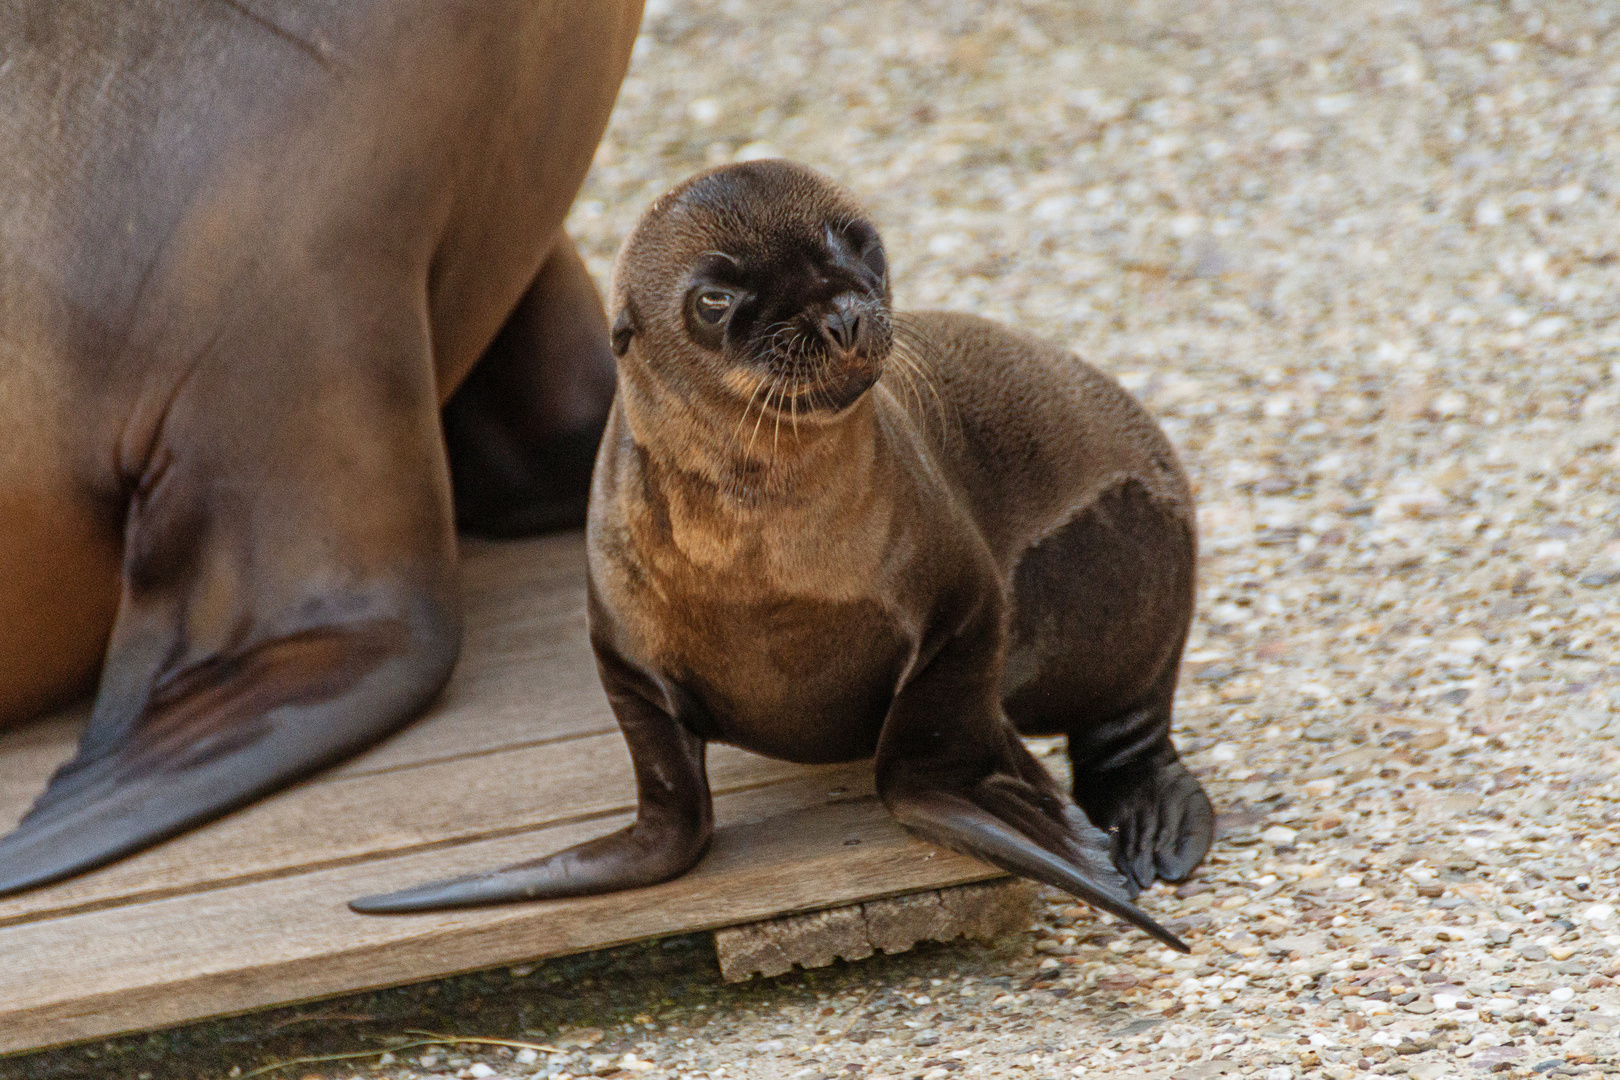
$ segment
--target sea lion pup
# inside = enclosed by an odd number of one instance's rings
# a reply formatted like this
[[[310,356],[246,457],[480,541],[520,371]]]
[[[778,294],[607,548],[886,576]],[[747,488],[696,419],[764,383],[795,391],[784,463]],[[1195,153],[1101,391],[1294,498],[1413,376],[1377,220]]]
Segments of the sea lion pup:
[[[658,199],[618,254],[610,303],[620,382],[594,477],[588,531],[591,642],[638,775],[639,819],[628,829],[527,864],[355,902],[359,911],[405,911],[603,892],[665,881],[697,863],[713,832],[703,746],[712,739],[794,762],[830,762],[875,757],[877,791],[893,816],[923,836],[1076,895],[1184,948],[1128,900],[1157,877],[1183,880],[1212,841],[1212,806],[1169,740],[1172,693],[1193,604],[1194,526],[1191,493],[1171,447],[1151,418],[1114,382],[1059,348],[964,314],[891,315],[887,264],[878,234],[852,199],[814,171],[782,161],[756,161],[703,173]],[[1017,733],[1068,735],[1075,804],[1020,741]]]

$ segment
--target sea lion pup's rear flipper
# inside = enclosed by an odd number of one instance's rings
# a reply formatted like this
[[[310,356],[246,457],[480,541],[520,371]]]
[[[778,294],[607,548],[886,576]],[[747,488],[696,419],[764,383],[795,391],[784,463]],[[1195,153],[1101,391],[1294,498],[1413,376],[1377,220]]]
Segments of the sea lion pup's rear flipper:
[[[603,683],[628,745],[637,781],[638,815],[632,826],[533,861],[350,901],[352,910],[370,914],[404,913],[606,893],[657,884],[683,874],[702,858],[713,835],[712,801],[706,773],[704,741],[692,733],[688,723],[698,705],[677,687],[638,671],[601,642],[594,642]],[[593,630],[602,624],[593,609]]]
[[[1188,946],[1131,902],[1137,892],[1111,861],[1109,836],[1094,825],[1025,747],[999,705],[997,651],[992,638],[1000,632],[996,606],[983,602],[919,673],[902,686],[885,721],[875,762],[878,794],[897,821],[926,838],[1014,873],[1061,889],[1136,926],[1177,951],[1188,952]]]
[[[597,447],[615,389],[615,359],[609,347],[608,323],[599,294],[571,239],[562,234],[540,272],[491,345],[442,410],[459,527],[468,534],[496,537],[522,536],[583,525]]]
[[[286,326],[271,312],[244,312],[165,387],[140,404],[126,431],[119,466],[129,483],[123,590],[94,710],[76,757],[62,767],[16,831],[0,840],[0,892],[16,891],[82,872],[200,824],[380,740],[419,713],[449,677],[459,644],[452,519],[424,314],[408,310],[391,319],[370,299],[364,320],[338,304],[329,283],[307,283],[275,298],[278,311],[298,313],[299,326]]]

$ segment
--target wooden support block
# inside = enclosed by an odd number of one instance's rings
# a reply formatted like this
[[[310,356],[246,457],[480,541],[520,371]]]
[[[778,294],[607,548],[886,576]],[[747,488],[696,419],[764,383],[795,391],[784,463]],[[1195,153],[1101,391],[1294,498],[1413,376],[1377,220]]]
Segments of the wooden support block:
[[[964,936],[986,941],[1005,933],[1029,927],[1037,887],[1020,879],[1002,879],[867,901],[860,904],[715,930],[714,939],[723,977],[728,981],[744,981],[757,973],[769,977],[786,973],[796,964],[807,969],[829,966],[836,957],[850,962],[871,956],[877,948],[888,954],[904,952],[923,940],[947,941]]]

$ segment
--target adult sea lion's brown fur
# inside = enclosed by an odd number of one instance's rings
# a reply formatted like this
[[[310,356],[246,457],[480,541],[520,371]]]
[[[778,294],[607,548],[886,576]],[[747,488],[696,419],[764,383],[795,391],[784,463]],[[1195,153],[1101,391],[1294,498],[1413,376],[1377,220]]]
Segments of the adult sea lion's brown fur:
[[[1157,876],[1179,881],[1199,863],[1211,840],[1212,808],[1169,742],[1171,696],[1193,605],[1194,525],[1190,488],[1163,433],[1117,384],[1061,349],[966,314],[890,315],[887,267],[878,235],[853,202],[816,173],[784,162],[756,162],[704,173],[657,200],[620,251],[612,299],[619,388],[598,461],[588,526],[592,636],[606,689],[629,742],[640,786],[640,815],[632,828],[526,865],[358,902],[361,910],[405,910],[605,891],[660,881],[686,870],[703,854],[712,830],[702,748],[710,739],[805,763],[875,757],[878,791],[891,812],[908,827],[1010,870],[1071,891],[1176,943],[1128,900]],[[1017,731],[1068,735],[1077,807],[1024,748]]]
[[[0,840],[0,892],[35,886],[151,844],[375,742],[416,715],[448,677],[460,643],[453,525],[502,534],[582,519],[592,451],[607,412],[614,373],[602,303],[561,225],[603,131],[635,37],[640,0],[211,0],[28,0],[0,4],[0,556],[0,726],[30,719],[100,680],[94,712],[79,749],[13,834]]]

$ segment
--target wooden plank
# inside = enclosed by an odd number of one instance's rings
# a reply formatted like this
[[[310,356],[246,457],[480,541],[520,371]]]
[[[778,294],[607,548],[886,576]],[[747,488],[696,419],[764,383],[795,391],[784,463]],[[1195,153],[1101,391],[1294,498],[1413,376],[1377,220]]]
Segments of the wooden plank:
[[[797,965],[807,969],[830,966],[836,958],[854,962],[872,956],[879,949],[889,954],[907,951],[921,940],[950,941],[963,936],[989,940],[1007,932],[1028,929],[1039,887],[1029,881],[1008,879],[922,891],[894,897],[886,897],[805,914],[791,915],[714,930],[714,942],[722,977],[728,982],[744,981],[758,974],[768,977],[784,974]]]
[[[904,835],[872,797],[827,801],[825,773],[717,799],[719,830],[712,852],[695,871],[666,885],[608,896],[407,917],[365,917],[345,908],[347,898],[442,873],[464,872],[549,850],[624,825],[627,815],[167,899],[0,929],[0,1052],[31,1048],[578,951],[997,876],[992,868]],[[850,767],[844,781],[856,783],[861,771]]]
[[[463,558],[468,632],[462,661],[446,693],[422,722],[358,759],[195,832],[83,877],[0,902],[0,1052],[20,1050],[677,933],[681,933],[998,876],[994,869],[904,836],[874,800],[870,765],[797,767],[717,746],[710,751],[719,830],[712,853],[695,872],[659,888],[577,900],[407,917],[365,917],[348,911],[347,899],[436,877],[531,858],[628,823],[634,796],[629,760],[598,683],[585,629],[583,541],[578,534],[513,544],[467,546]],[[87,709],[85,705],[0,737],[0,825],[20,817],[56,765],[70,756]]]
[[[213,824],[88,875],[0,900],[0,927],[119,904],[126,904],[426,849],[629,812],[635,805],[633,773],[622,737],[616,732],[547,747],[520,749],[478,758],[475,771],[463,760],[443,762],[292,789]],[[804,767],[762,758],[728,747],[711,750],[711,787],[717,795],[827,772],[836,766]]]
[[[447,760],[591,733],[618,730],[600,685],[586,633],[585,558],[583,533],[571,533],[534,540],[500,544],[464,542],[462,573],[466,623],[463,652],[454,679],[428,717],[382,745],[325,775],[334,778],[431,761]]]

